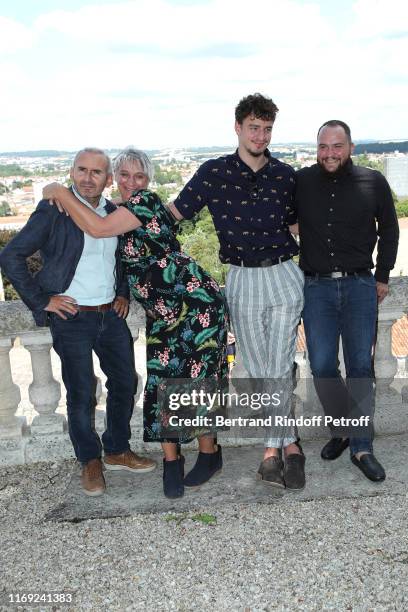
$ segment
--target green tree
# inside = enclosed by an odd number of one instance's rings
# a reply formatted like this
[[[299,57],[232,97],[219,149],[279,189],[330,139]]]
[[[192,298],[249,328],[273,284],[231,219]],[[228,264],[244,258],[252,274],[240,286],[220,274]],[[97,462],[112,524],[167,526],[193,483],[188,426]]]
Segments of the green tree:
[[[397,199],[396,205],[396,209],[397,215],[400,218],[408,217],[408,199],[400,200]]]
[[[121,196],[119,190],[120,189],[114,188],[112,191],[109,199],[112,201],[114,200],[121,201]]]
[[[155,189],[155,193],[158,195],[161,200],[163,204],[167,204],[169,200],[170,194],[171,193],[169,189],[161,185]]]
[[[164,185],[170,183],[176,183],[181,185],[183,181],[182,182],[182,177],[180,173],[176,170],[168,169],[170,170],[164,170],[158,165],[154,165],[154,178],[155,182],[159,185]]]
[[[218,283],[224,285],[228,266],[219,262],[219,243],[212,219],[211,215],[206,207],[192,220],[187,220],[180,223],[180,231],[178,237],[183,250],[196,260],[205,270],[213,276]]]
[[[0,164],[0,177],[21,176],[30,176],[31,172],[23,168],[17,164]]]
[[[219,244],[216,235],[207,235],[200,227],[192,233],[187,235],[183,241],[182,247],[184,251],[192,257],[220,284],[224,285],[228,266],[221,263],[218,256]]]
[[[181,244],[182,244],[185,238],[189,235],[193,233],[195,228],[195,222],[192,220],[183,220],[178,226],[178,233],[177,237]]]
[[[12,210],[11,212],[10,206],[8,202],[4,200],[0,204],[0,215],[1,217],[6,216],[11,216],[12,214]]]
[[[32,185],[32,181],[31,179],[27,179],[29,180],[21,181],[14,180],[12,183],[11,189],[13,190],[22,188],[26,186],[30,186]]]
[[[369,159],[368,154],[362,154],[353,156],[353,161],[355,165],[362,166],[370,168],[377,170],[383,174],[384,174],[384,162],[379,159]]]
[[[27,263],[29,271],[33,276],[42,268],[42,263],[41,258],[39,252],[38,252],[27,258]],[[5,300],[13,300],[20,299],[17,293],[7,277],[3,273],[3,280],[5,296]],[[14,230],[0,230],[0,250],[7,245],[18,232]]]

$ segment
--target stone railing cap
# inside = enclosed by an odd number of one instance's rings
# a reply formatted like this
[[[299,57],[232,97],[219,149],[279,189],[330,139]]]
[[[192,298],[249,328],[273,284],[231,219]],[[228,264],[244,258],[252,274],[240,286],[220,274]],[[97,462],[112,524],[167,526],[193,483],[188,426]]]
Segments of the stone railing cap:
[[[25,306],[23,302],[19,300],[12,301],[0,302],[0,337],[4,337],[17,336],[21,333],[28,332],[43,331],[47,328],[36,326],[34,319],[29,309]],[[145,326],[145,316],[142,307],[134,302],[131,302],[129,314],[127,320],[129,327],[134,328],[141,328]]]

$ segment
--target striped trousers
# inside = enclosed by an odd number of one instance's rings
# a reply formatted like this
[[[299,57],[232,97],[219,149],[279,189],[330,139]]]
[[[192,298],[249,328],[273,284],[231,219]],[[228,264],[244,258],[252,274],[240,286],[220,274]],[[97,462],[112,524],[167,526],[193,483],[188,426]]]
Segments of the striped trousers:
[[[304,280],[303,271],[291,260],[273,266],[250,268],[231,265],[226,280],[225,294],[228,303],[233,330],[243,360],[243,364],[249,376],[256,379],[262,386],[265,392],[276,389],[280,392],[280,402],[279,407],[271,405],[264,407],[264,415],[290,416],[291,412],[293,385],[292,375],[295,355],[297,330],[304,303],[303,292]],[[297,433],[294,427],[275,427],[266,431],[264,443],[265,447],[282,448],[296,441]]]

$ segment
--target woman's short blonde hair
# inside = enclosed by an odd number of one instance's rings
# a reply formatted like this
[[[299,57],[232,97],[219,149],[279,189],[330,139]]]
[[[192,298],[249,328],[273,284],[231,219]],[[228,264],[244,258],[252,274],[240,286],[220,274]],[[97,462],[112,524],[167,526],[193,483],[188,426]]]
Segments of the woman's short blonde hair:
[[[145,175],[148,177],[150,182],[153,178],[154,174],[154,170],[153,165],[151,161],[147,155],[142,151],[129,146],[119,152],[113,160],[113,171],[116,179],[117,172],[118,173],[122,165],[127,162],[139,162]]]

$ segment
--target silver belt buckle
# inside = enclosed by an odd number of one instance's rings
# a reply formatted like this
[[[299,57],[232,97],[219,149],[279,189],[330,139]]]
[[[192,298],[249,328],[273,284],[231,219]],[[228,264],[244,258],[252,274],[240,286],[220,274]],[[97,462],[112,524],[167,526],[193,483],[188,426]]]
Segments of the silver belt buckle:
[[[335,279],[337,278],[341,278],[343,277],[343,273],[339,271],[337,272],[333,272],[331,273],[331,277]]]

